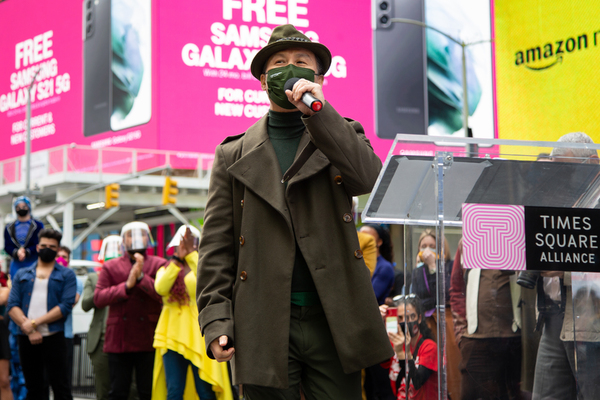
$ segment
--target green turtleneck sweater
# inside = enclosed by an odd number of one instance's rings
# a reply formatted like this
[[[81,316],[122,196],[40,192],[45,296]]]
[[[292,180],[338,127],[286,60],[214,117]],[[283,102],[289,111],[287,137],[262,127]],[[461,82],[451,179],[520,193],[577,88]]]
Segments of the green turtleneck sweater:
[[[301,118],[303,114],[300,112],[295,112],[283,113],[270,110],[268,120],[267,131],[280,165],[282,177],[292,164],[295,158],[301,138],[305,130],[305,126]],[[301,306],[308,306],[318,304],[319,300],[314,283],[306,262],[296,241],[295,259],[292,280],[292,295],[291,299],[292,303]]]

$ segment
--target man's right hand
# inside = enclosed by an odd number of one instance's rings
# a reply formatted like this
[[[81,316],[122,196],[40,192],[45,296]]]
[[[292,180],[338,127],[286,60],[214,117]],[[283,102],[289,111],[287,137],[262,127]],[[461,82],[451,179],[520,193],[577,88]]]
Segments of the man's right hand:
[[[23,261],[24,260],[26,256],[26,252],[25,248],[22,247],[18,249],[17,255],[19,259],[19,261]]]
[[[223,335],[218,338],[212,341],[210,345],[210,348],[215,358],[219,362],[225,362],[231,360],[236,350],[232,347],[226,350],[223,348],[227,345],[229,338],[225,335]]]

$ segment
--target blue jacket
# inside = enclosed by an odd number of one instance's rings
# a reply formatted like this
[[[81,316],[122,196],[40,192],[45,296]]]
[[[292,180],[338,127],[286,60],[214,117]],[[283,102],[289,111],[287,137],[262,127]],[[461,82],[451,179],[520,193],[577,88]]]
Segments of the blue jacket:
[[[44,228],[44,224],[40,221],[32,218],[30,228],[26,237],[24,246],[26,253],[26,257],[23,262],[19,262],[17,255],[18,250],[21,246],[16,238],[15,227],[15,223],[13,222],[5,227],[4,238],[4,249],[7,254],[12,257],[10,272],[13,281],[17,270],[24,266],[29,266],[37,261],[38,255],[36,246],[39,242],[38,234]]]
[[[389,294],[393,286],[395,277],[394,274],[394,268],[392,264],[380,255],[377,257],[377,262],[375,270],[371,279],[372,283],[379,306],[385,303],[385,299]]]
[[[75,301],[76,287],[76,276],[73,271],[60,265],[56,262],[54,268],[49,278],[47,306],[48,311],[58,305],[63,316],[62,318],[47,325],[50,332],[64,331],[64,324],[67,316],[71,313],[73,305]],[[30,301],[36,275],[36,264],[32,266],[20,269],[16,274],[12,282],[12,288],[10,292],[7,307],[9,311],[14,307],[19,307],[27,317],[29,309]],[[16,322],[11,328],[12,334],[23,334]]]

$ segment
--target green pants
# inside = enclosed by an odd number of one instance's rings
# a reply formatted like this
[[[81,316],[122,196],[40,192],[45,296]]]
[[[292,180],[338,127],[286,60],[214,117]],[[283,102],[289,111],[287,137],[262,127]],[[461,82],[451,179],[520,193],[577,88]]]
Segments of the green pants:
[[[361,382],[360,371],[350,374],[344,374],[322,306],[301,307],[292,304],[290,328],[290,337],[288,363],[289,389],[279,389],[253,385],[243,385],[246,400],[300,400],[300,387],[308,400],[361,400]]]

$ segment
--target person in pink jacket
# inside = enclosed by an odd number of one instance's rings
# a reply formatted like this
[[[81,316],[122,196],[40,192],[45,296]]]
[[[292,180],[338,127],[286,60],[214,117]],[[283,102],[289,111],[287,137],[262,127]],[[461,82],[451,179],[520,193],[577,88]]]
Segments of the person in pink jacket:
[[[135,370],[138,394],[141,400],[151,400],[154,357],[153,338],[162,305],[161,297],[154,289],[156,272],[168,262],[163,258],[146,254],[146,249],[153,243],[148,225],[142,222],[131,222],[124,226],[121,233],[125,255],[106,262],[100,275],[94,294],[94,302],[97,308],[110,306],[106,326],[104,352],[109,354],[110,385],[109,400],[124,400],[128,398],[133,371]]]

